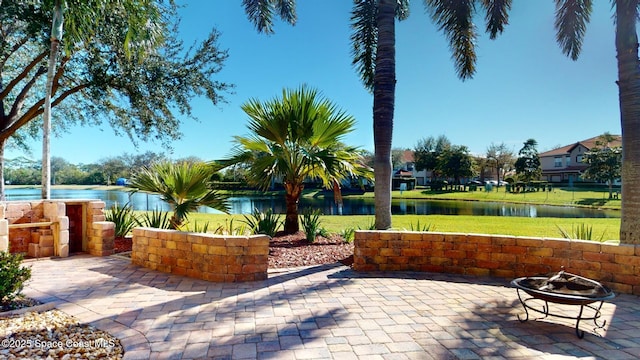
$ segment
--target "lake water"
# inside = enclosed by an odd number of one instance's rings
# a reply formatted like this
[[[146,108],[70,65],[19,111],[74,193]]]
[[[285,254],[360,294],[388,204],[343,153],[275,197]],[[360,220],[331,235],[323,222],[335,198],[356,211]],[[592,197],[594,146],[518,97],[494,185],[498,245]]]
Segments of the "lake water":
[[[397,215],[407,214],[424,215],[434,214],[451,215],[502,216],[537,217],[581,218],[595,218],[620,217],[620,211],[556,206],[538,205],[510,204],[490,202],[433,200],[396,199],[392,200],[392,214]],[[108,207],[116,203],[122,205],[128,203],[136,210],[150,210],[159,209],[163,211],[171,210],[169,205],[162,201],[158,195],[141,193],[130,194],[124,191],[104,190],[67,190],[51,189],[51,199],[102,199]],[[230,213],[235,214],[249,214],[256,208],[263,212],[270,208],[276,213],[284,214],[286,210],[283,197],[235,197],[230,199]],[[352,199],[345,196],[342,214],[347,215],[374,215],[374,199]],[[303,198],[300,202],[300,209],[320,209],[323,214],[336,215],[340,213],[331,198],[323,198],[313,199]],[[32,200],[41,198],[41,189],[6,189],[7,200]],[[198,212],[209,213],[219,213],[221,212],[203,206]]]

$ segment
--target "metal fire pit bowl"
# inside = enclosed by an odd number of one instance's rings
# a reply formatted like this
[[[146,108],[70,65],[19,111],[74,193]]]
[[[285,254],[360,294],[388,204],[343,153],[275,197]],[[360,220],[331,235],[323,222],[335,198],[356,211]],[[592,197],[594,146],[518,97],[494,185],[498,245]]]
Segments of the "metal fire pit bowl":
[[[523,277],[512,280],[511,283],[517,290],[518,297],[525,311],[526,317],[522,320],[518,314],[518,321],[524,322],[529,319],[529,310],[544,314],[546,318],[549,315],[561,318],[576,320],[575,330],[578,338],[583,339],[584,331],[579,330],[579,324],[581,320],[593,320],[598,330],[606,326],[606,320],[601,323],[597,322],[601,315],[601,309],[604,301],[615,298],[613,291],[596,281],[567,272],[563,270],[550,276],[543,276]],[[576,317],[549,312],[549,303],[581,306]],[[532,306],[532,300],[543,300],[544,304],[541,309]],[[594,315],[583,317],[585,307],[591,310]],[[521,290],[531,297],[522,298]]]

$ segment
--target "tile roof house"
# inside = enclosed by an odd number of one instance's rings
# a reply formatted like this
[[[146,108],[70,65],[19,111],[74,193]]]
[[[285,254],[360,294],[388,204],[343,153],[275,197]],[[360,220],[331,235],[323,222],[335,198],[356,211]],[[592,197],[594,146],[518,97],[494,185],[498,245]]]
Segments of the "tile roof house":
[[[550,182],[567,182],[578,181],[582,172],[589,166],[581,162],[583,155],[595,146],[600,137],[600,135],[592,138],[581,141],[545,152],[539,154],[542,172],[542,180]],[[614,139],[608,146],[621,146],[621,135],[613,135]]]
[[[405,150],[402,155],[401,162],[401,169],[395,169],[394,176],[401,177],[412,177],[416,178],[416,185],[426,185],[432,175],[432,171],[422,170],[418,171],[415,167],[415,159],[413,150]]]

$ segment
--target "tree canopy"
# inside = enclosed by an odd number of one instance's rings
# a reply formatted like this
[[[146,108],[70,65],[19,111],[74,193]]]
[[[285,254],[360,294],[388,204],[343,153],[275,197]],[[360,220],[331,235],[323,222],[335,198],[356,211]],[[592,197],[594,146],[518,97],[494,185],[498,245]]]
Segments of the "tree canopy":
[[[487,149],[486,157],[489,162],[495,167],[497,177],[496,179],[499,185],[501,180],[501,176],[509,170],[508,167],[512,166],[514,161],[514,154],[512,150],[508,148],[505,143],[496,144],[492,143]]]
[[[520,150],[519,149],[518,157],[515,163],[516,174],[520,177],[521,180],[528,182],[539,179],[541,172],[541,164],[537,149],[537,141],[534,139],[528,139]]]
[[[62,39],[63,52],[58,59],[52,87],[53,133],[60,133],[73,124],[87,125],[110,124],[117,134],[126,134],[133,142],[157,139],[170,146],[170,141],[180,137],[180,125],[186,118],[192,118],[190,100],[196,96],[207,97],[214,106],[224,101],[223,94],[231,89],[232,85],[218,81],[213,77],[221,70],[228,55],[218,44],[220,34],[214,29],[201,41],[186,48],[176,35],[178,17],[173,2],[150,1],[149,6],[160,15],[155,18],[149,18],[143,30],[149,33],[131,37],[129,16],[132,10],[120,1],[113,1],[91,21],[92,28],[81,40],[72,36]],[[11,136],[19,144],[24,142],[25,137],[39,133],[41,116],[44,110],[46,64],[53,9],[52,1],[35,2],[26,0],[3,2],[0,8],[0,29],[3,35],[0,39],[0,143],[4,144]]]
[[[622,161],[622,148],[619,146],[609,146],[614,137],[606,132],[596,141],[596,146],[592,148],[584,154],[582,161],[590,166],[584,171],[583,176],[588,179],[592,179],[597,181],[606,182],[609,186],[609,199],[613,198],[613,182],[621,177]]]
[[[416,170],[430,170],[434,172],[434,176],[437,177],[439,170],[439,163],[438,159],[445,150],[451,147],[451,142],[445,135],[441,135],[436,138],[432,136],[419,140],[418,143],[414,149],[414,158]]]
[[[473,160],[466,146],[455,145],[449,147],[444,150],[438,159],[438,169],[442,175],[453,179],[455,184],[460,184],[461,178],[471,177],[473,174]]]

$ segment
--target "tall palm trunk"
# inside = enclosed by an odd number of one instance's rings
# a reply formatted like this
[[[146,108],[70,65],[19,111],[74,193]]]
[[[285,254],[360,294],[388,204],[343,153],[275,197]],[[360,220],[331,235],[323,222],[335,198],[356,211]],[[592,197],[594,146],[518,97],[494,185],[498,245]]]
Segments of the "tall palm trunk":
[[[284,225],[284,232],[288,234],[292,234],[299,231],[298,210],[298,205],[301,194],[303,189],[303,185],[297,184],[285,183],[284,185],[286,194],[285,195],[286,209],[286,213]]]
[[[391,154],[395,93],[395,12],[396,0],[380,0],[378,6],[377,24],[378,28],[378,40],[375,65],[374,86],[373,126],[375,153],[374,173],[375,181],[375,225],[377,230],[384,230],[391,227],[391,185],[392,169]]]
[[[182,219],[178,216],[174,210],[174,213],[170,219],[169,218],[169,223],[172,229],[179,230],[182,225],[183,222]]]
[[[622,135],[622,191],[620,239],[621,243],[640,244],[640,194],[640,62],[638,58],[638,38],[636,32],[637,10],[637,1],[619,0],[616,3],[616,46],[618,66],[618,80]]]
[[[63,19],[63,5],[62,0],[56,0],[53,16],[51,38],[51,46],[48,67],[44,110],[43,117],[43,135],[42,180],[42,199],[50,199],[51,174],[50,153],[51,114],[51,101],[53,84],[53,80],[55,72],[55,67],[59,44],[62,35]]]

